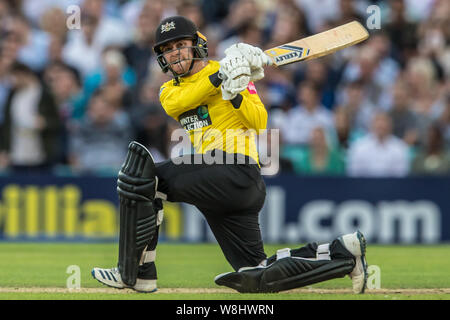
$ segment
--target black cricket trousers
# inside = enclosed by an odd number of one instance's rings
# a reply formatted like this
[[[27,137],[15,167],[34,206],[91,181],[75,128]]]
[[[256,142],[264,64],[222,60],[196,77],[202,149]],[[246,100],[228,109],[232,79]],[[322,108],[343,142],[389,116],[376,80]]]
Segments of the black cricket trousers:
[[[245,164],[221,164],[217,163],[207,164],[201,154],[181,156],[174,161],[170,160],[156,164],[156,174],[158,178],[158,191],[167,195],[167,200],[171,202],[184,202],[195,206],[201,211],[210,227],[227,260],[236,271],[242,267],[256,266],[266,259],[261,234],[259,222],[259,213],[263,206],[266,194],[265,185],[260,173],[260,168],[250,157],[245,157]],[[239,155],[228,155],[236,161]],[[225,159],[226,154],[219,151]],[[212,157],[216,151],[212,151]]]

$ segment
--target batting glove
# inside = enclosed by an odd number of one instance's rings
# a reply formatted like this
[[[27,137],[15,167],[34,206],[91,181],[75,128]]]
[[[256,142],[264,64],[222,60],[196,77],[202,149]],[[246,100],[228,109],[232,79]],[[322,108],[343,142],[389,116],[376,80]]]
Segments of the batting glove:
[[[250,81],[256,81],[264,78],[264,71],[263,67],[271,64],[270,58],[259,48],[248,44],[243,43],[239,43],[231,46],[225,50],[225,55],[243,55],[250,65],[251,70]]]
[[[224,100],[230,100],[234,98],[239,93],[246,89],[250,80],[250,67],[248,61],[240,54],[230,54],[223,58],[220,62],[219,76],[222,80],[222,96]]]

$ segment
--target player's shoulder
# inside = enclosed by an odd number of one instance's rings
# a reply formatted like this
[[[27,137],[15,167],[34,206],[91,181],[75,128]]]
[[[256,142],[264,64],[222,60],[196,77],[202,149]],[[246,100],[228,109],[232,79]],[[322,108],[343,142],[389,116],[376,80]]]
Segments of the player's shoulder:
[[[220,63],[218,61],[214,60],[209,60],[208,63],[207,67],[212,69],[215,70],[215,69],[219,70],[220,66]]]
[[[174,79],[170,79],[172,80],[169,80],[163,83],[160,88],[163,89],[161,88],[165,88],[174,87],[175,83],[174,85],[175,80]]]
[[[214,60],[208,60],[204,67],[196,74],[189,78],[194,81],[197,80],[197,79],[205,76],[209,76],[218,72],[220,68],[220,64],[218,61]]]
[[[173,79],[167,81],[160,86],[159,95],[160,99],[161,98],[162,94],[168,91],[169,91],[175,87],[175,80]]]

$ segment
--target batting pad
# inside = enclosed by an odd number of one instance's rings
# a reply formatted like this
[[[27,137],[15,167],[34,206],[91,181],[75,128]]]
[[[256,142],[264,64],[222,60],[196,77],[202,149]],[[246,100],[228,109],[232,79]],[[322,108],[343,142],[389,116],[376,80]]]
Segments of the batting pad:
[[[314,260],[295,257],[286,257],[278,260],[266,267],[259,266],[254,268],[243,268],[237,272],[232,272],[220,275],[215,279],[216,284],[226,286],[234,289],[242,293],[267,293],[283,291],[293,289],[336,278],[343,277],[351,272],[355,263],[353,259],[319,260]]]
[[[154,236],[156,232],[157,220],[157,211],[154,204],[157,182],[154,163],[150,154],[146,148],[136,142],[132,142],[129,146],[127,157],[119,173],[117,192],[119,196],[120,225],[119,246],[119,257],[118,268],[123,281],[127,286],[135,286],[139,263],[143,252]]]

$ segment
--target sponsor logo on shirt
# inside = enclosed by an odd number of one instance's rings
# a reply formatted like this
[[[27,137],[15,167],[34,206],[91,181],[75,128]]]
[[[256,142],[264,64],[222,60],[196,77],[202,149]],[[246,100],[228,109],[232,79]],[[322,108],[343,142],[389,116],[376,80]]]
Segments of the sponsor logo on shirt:
[[[209,113],[208,106],[206,105],[202,105],[188,111],[184,113],[179,116],[179,121],[182,127],[187,131],[198,129],[211,125],[212,123]]]

